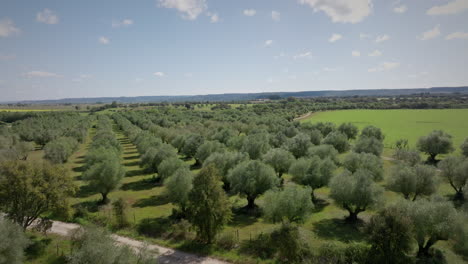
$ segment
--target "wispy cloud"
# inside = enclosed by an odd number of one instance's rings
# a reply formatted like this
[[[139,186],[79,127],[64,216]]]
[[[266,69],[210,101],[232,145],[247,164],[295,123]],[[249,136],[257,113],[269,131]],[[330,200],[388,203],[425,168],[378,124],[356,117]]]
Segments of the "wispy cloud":
[[[401,5],[396,7],[392,10],[396,13],[401,14],[405,13],[408,9],[406,5]]]
[[[357,23],[361,21],[366,17],[371,14],[372,10],[372,0],[299,0],[299,3],[308,5],[316,12],[322,11],[326,14],[331,18],[333,22],[348,23]]]
[[[427,40],[431,39],[436,38],[441,35],[440,26],[441,25],[438,25],[434,27],[434,28],[423,33],[422,34],[419,38],[422,40]]]
[[[379,66],[372,68],[368,69],[368,72],[378,72],[392,70],[398,68],[400,65],[400,63],[396,62],[384,62],[379,65]]]
[[[256,10],[254,9],[247,9],[243,11],[243,14],[246,16],[252,16],[256,15]]]
[[[112,21],[112,27],[117,28],[122,27],[126,27],[130,26],[134,24],[134,21],[131,19],[127,19],[129,18],[125,19],[121,20],[122,21],[116,20]]]
[[[360,57],[361,55],[360,51],[352,51],[351,55],[354,57]]]
[[[37,13],[36,18],[37,21],[42,23],[49,24],[56,24],[59,22],[59,18],[57,14],[51,10],[46,8],[46,9],[43,10]]]
[[[338,34],[334,33],[328,40],[329,42],[333,43],[343,38],[344,37],[340,34]]]
[[[310,58],[308,59],[312,58],[312,53],[311,51],[308,51],[301,53],[293,56],[293,59],[297,59]]]
[[[106,37],[102,36],[98,38],[98,42],[104,45],[106,45],[110,43],[110,39]]]
[[[468,9],[468,1],[466,0],[456,0],[448,3],[444,5],[435,6],[429,9],[426,13],[429,15],[450,15],[460,13]]]
[[[162,77],[166,76],[164,72],[156,72],[152,74],[157,77]]]
[[[271,14],[272,19],[275,21],[280,21],[281,17],[281,16],[280,12],[276,11],[272,11]]]
[[[463,39],[468,39],[468,32],[455,32],[450,34],[445,37],[446,40]]]
[[[382,35],[380,35],[376,37],[375,41],[376,43],[380,43],[386,41],[390,39],[390,36],[386,34]]]
[[[382,52],[379,50],[376,50],[372,51],[372,52],[368,54],[368,56],[373,57],[377,57],[382,55]]]
[[[264,44],[265,47],[268,47],[272,45],[273,44],[273,40],[266,40]]]
[[[29,78],[37,77],[42,78],[48,78],[53,77],[57,78],[58,77],[63,77],[60,75],[55,73],[43,71],[31,71],[26,73],[23,75]]]
[[[0,20],[0,37],[7,37],[18,34],[22,31],[18,28],[17,28],[12,20],[8,18],[3,18],[5,19]]]
[[[158,0],[160,8],[161,7],[175,9],[181,13],[182,18],[189,20],[193,20],[197,19],[198,16],[206,11],[208,7],[207,6],[206,0]]]

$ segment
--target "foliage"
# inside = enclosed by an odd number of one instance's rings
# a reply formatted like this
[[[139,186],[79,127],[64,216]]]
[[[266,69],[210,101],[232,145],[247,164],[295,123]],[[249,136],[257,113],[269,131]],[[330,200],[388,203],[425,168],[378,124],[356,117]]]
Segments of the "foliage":
[[[176,156],[172,156],[163,160],[159,165],[158,168],[158,176],[163,180],[167,179],[168,178],[174,174],[177,170],[183,168],[187,168],[188,170],[188,164],[181,160],[177,157]]]
[[[356,142],[353,148],[353,151],[357,153],[368,153],[372,154],[376,156],[380,156],[382,154],[383,148],[384,147],[382,141],[374,137],[363,137],[361,136]]]
[[[409,262],[409,258],[407,255],[412,250],[412,225],[411,220],[402,209],[396,206],[392,206],[385,208],[372,217],[367,228],[368,237],[371,244],[371,248],[369,254],[369,259],[376,263],[389,264],[404,264]]]
[[[217,141],[205,141],[197,150],[196,155],[195,153],[195,158],[199,163],[203,163],[212,153],[219,152],[223,152],[225,147],[223,144]]]
[[[466,138],[464,142],[461,144],[460,148],[462,152],[463,155],[468,158],[468,138]]]
[[[374,138],[380,141],[382,141],[386,138],[385,137],[382,132],[381,129],[371,125],[364,128],[363,129],[361,132],[360,137]]]
[[[158,172],[159,165],[166,159],[177,157],[177,153],[175,148],[168,144],[164,143],[159,146],[160,147],[154,148],[149,148],[145,154],[141,157],[141,165],[149,171],[152,172]]]
[[[120,198],[119,198],[112,204],[117,223],[117,227],[120,228],[124,228],[129,226],[130,224],[128,217],[128,204],[124,199]]]
[[[354,173],[347,171],[333,177],[330,182],[330,197],[334,200],[336,205],[345,209],[349,212],[349,216],[347,219],[352,222],[355,222],[359,213],[378,205],[380,199],[383,191],[372,179],[372,176],[368,170],[363,170],[359,169]]]
[[[166,179],[164,183],[167,189],[170,201],[180,206],[181,212],[185,213],[188,201],[190,191],[193,189],[193,176],[189,169],[185,167],[181,167],[174,172],[171,176]]]
[[[23,231],[21,227],[16,224],[9,221],[0,216],[0,264],[19,264],[23,263],[24,259],[24,251],[29,244],[30,243]]]
[[[310,187],[303,187],[295,185],[288,185],[282,190],[271,190],[265,193],[264,198],[263,213],[264,211],[265,218],[273,222],[282,222],[285,220],[292,222],[300,223],[305,221],[307,216],[310,214],[314,206],[311,200],[311,193],[312,191]]]
[[[299,134],[298,134],[292,138],[287,140],[286,145],[287,149],[293,154],[295,158],[298,158],[303,157],[307,155],[308,149],[312,145],[310,137],[307,134],[301,133]]]
[[[344,153],[350,149],[350,145],[348,141],[348,137],[344,134],[340,132],[337,131],[329,133],[322,141],[322,144],[326,144],[331,145],[340,153]]]
[[[214,166],[203,167],[193,181],[193,188],[189,195],[189,202],[188,206],[189,220],[196,229],[198,239],[203,242],[210,244],[213,242],[216,235],[231,219],[231,206],[228,198],[222,188],[219,181],[219,174]]]
[[[417,143],[417,147],[420,151],[425,153],[429,155],[428,160],[429,162],[434,163],[436,162],[436,156],[439,154],[446,154],[453,151],[452,139],[451,135],[446,133],[441,130],[435,130],[428,135],[420,138]]]
[[[255,207],[255,199],[268,190],[278,185],[280,179],[275,174],[274,170],[269,166],[259,161],[253,160],[255,161],[246,161],[239,164],[231,170],[228,176],[228,179],[230,183],[231,189],[234,193],[238,193],[247,197],[248,203],[247,208],[251,209]]]
[[[388,180],[388,184],[387,185],[390,190],[397,192],[402,193],[405,199],[410,199],[414,201],[417,198],[424,195],[429,196],[435,193],[437,188],[436,173],[435,169],[433,167],[426,165],[416,165],[415,167],[411,167],[407,165],[401,164],[394,167],[392,171],[391,176]]]
[[[181,150],[181,153],[190,158],[195,157],[196,154],[199,147],[204,143],[204,139],[201,135],[197,134],[189,134],[185,139],[183,146]]]
[[[312,188],[311,195],[315,201],[314,190],[328,185],[329,181],[332,177],[333,173],[336,168],[335,164],[331,159],[327,158],[322,160],[318,156],[314,156],[311,158],[305,159],[303,158],[299,159],[292,164],[289,172],[292,176],[293,181],[300,184],[308,186]]]
[[[332,146],[331,145],[323,144],[324,145],[313,146],[309,148],[308,152],[308,156],[310,157],[317,156],[323,159],[329,158],[330,159],[336,164],[338,165],[339,163],[338,155],[339,155],[338,151]]]
[[[275,171],[278,175],[281,178],[282,174],[288,171],[293,161],[295,160],[293,155],[288,151],[280,148],[273,148],[275,149],[270,149],[263,157],[263,162],[264,162],[274,168]]]
[[[78,142],[76,139],[69,137],[61,137],[46,144],[44,148],[44,154],[45,152],[44,158],[54,163],[65,163],[68,159],[78,147]]]
[[[441,173],[440,172],[441,177],[445,179],[456,192],[455,198],[460,199],[464,199],[464,192],[468,186],[468,159],[464,159],[460,157],[450,156],[439,162],[438,167],[440,169]]]
[[[261,159],[263,155],[264,154],[270,149],[269,140],[269,134],[257,133],[247,136],[243,142],[242,145],[241,151],[244,152],[248,153],[250,159],[257,160]]]
[[[89,167],[83,174],[83,180],[88,181],[90,189],[94,190],[102,195],[102,203],[107,203],[108,199],[107,197],[110,192],[114,190],[119,186],[121,181],[125,175],[125,169],[120,163],[120,159],[115,156],[113,152],[105,152],[101,154],[104,156],[101,161],[94,164]]]
[[[237,165],[242,162],[248,160],[248,154],[234,151],[228,151],[230,152],[218,153],[214,153],[207,158],[204,163],[204,166],[212,165],[216,167],[222,178],[224,185],[224,189],[229,190],[230,186],[228,178],[229,171]]]
[[[76,189],[70,176],[68,170],[60,166],[50,164],[46,162],[40,163],[32,163],[21,161],[11,161],[0,164],[0,207],[2,211],[6,213],[8,218],[17,223],[24,229],[31,225],[40,216],[46,213],[54,213],[60,215],[67,211],[68,207],[68,197],[74,194]]]
[[[421,157],[419,152],[415,150],[410,150],[401,148],[397,148],[393,154],[393,158],[410,166],[414,166],[421,163]]]
[[[358,129],[356,126],[349,122],[347,123],[343,123],[338,127],[338,131],[346,135],[348,139],[355,139],[357,135],[359,130]]]
[[[371,178],[375,180],[375,181],[379,181],[383,179],[383,164],[382,160],[378,157],[372,154],[366,153],[354,153],[352,152],[345,157],[343,163],[343,167],[348,170],[352,173],[354,173],[359,170],[367,170],[370,174]]]

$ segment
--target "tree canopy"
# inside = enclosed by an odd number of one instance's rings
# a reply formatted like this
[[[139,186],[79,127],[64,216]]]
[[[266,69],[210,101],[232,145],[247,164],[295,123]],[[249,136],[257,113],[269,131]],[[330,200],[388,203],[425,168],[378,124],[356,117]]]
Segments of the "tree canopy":
[[[311,200],[311,193],[312,191],[310,187],[303,187],[296,185],[288,185],[282,190],[271,190],[267,192],[264,197],[264,203],[262,208],[266,219],[267,219],[273,222],[281,222],[284,220],[300,223],[306,220],[306,218],[311,212],[314,206]]]
[[[452,136],[440,130],[433,130],[429,135],[419,138],[417,143],[417,147],[420,151],[425,153],[429,155],[428,160],[429,162],[434,163],[436,162],[436,156],[440,154],[446,154],[451,152],[454,150],[452,142]]]

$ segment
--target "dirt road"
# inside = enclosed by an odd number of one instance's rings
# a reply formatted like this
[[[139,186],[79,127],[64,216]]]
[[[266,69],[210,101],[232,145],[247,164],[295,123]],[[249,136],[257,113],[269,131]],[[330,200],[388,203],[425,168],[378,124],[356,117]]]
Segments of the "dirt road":
[[[147,248],[152,251],[160,252],[157,259],[158,263],[169,264],[177,263],[188,264],[229,264],[223,261],[208,257],[203,257],[188,253],[152,244],[146,244]],[[53,221],[52,228],[47,232],[51,233],[56,234],[63,236],[68,236],[70,232],[75,229],[80,227],[79,225],[70,223],[66,223],[58,221]],[[111,236],[119,243],[130,247],[137,250],[145,246],[143,242],[125,237],[117,235]]]

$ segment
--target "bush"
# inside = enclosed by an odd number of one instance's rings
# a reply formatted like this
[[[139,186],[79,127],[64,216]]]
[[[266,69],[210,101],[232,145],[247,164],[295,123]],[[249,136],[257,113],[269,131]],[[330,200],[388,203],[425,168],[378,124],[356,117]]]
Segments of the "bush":
[[[235,236],[234,232],[225,232],[218,237],[216,241],[217,246],[221,248],[226,250],[230,250],[238,246],[236,235]]]
[[[24,250],[30,243],[19,225],[13,223],[8,220],[4,219],[0,215],[0,264],[18,264],[23,263],[24,255]]]

